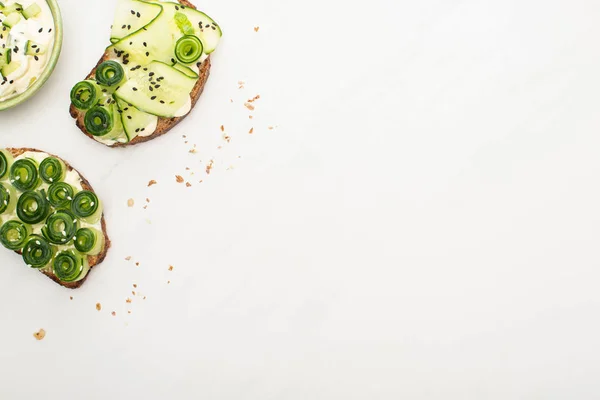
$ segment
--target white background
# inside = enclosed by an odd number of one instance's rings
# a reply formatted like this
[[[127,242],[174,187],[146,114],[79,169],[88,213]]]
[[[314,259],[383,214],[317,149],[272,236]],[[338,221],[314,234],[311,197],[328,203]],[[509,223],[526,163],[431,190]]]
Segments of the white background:
[[[61,0],[66,38],[56,71],[42,91],[26,105],[0,114],[1,145],[38,147],[63,156],[87,176],[104,201],[113,249],[80,290],[70,292],[24,266],[17,255],[0,251],[0,399],[10,399],[384,399],[588,399],[600,397],[600,307],[598,242],[600,238],[600,48],[600,3],[592,0],[503,0],[346,1],[206,0],[198,5],[221,24],[226,35],[213,58],[212,74],[197,108],[175,131],[153,142],[126,149],[108,149],[80,135],[67,113],[70,87],[90,70],[108,42],[114,0]],[[242,103],[257,94],[261,95],[252,114]],[[43,327],[48,332],[44,341],[36,341],[31,334]],[[177,173],[193,185],[188,188],[174,180]],[[209,176],[203,171],[212,158],[215,166]],[[222,139],[221,124],[232,139],[229,144]]]

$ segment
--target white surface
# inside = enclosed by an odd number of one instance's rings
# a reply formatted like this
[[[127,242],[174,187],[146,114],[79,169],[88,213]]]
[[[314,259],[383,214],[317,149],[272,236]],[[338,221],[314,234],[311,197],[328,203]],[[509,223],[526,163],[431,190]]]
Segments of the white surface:
[[[344,399],[582,399],[599,397],[599,337],[600,141],[599,128],[600,52],[598,48],[600,5],[597,1],[460,1],[456,0],[342,2],[338,1],[205,1],[198,5],[224,26],[225,38],[214,57],[212,75],[195,113],[170,134],[151,143],[124,150],[110,150],[80,135],[67,113],[69,88],[91,68],[108,40],[113,7],[105,0],[61,0],[66,34],[62,58],[52,79],[30,103],[0,115],[3,145],[39,147],[66,157],[89,178],[105,202],[113,249],[82,289],[71,293],[23,266],[17,256],[0,251],[0,399]],[[241,103],[260,93],[253,121]],[[176,173],[188,178],[187,166],[194,172],[191,189],[174,182]],[[210,177],[202,172],[211,156],[217,161]],[[221,123],[233,139],[229,145],[220,138]],[[48,331],[41,343],[31,335],[41,327]],[[126,207],[128,197],[136,200],[135,209]],[[157,186],[145,187],[150,178],[159,181]],[[142,209],[146,196],[152,200],[147,210]],[[195,142],[199,154],[187,153]],[[139,295],[131,296],[133,282]]]

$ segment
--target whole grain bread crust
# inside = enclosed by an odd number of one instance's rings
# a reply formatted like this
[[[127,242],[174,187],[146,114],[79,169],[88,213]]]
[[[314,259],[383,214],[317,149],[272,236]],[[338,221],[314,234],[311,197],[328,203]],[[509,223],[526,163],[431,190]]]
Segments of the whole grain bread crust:
[[[80,172],[75,169],[66,161],[55,155],[31,148],[6,148],[15,158],[27,152],[37,152],[47,154],[62,160],[64,163],[68,171],[75,171],[80,176],[83,189],[94,192],[93,188],[84,176]],[[102,231],[105,238],[105,243],[103,248],[99,254],[95,256],[88,256],[88,262],[91,269],[102,262],[104,260],[111,245],[110,239],[107,234],[106,225],[104,215],[102,215],[101,222]],[[43,273],[57,283],[67,288],[74,289],[79,288],[86,281],[90,274],[88,273],[85,278],[77,282],[62,282],[54,275],[52,271],[44,270],[40,272]]]
[[[169,131],[185,118],[189,113],[183,116],[172,118],[158,118],[158,122],[156,130],[150,136],[137,136],[132,140],[126,143],[115,143],[108,146],[111,147],[124,147],[146,142],[163,135]],[[204,89],[206,83],[209,76],[211,64],[210,56],[200,65],[199,78],[194,87],[190,95],[193,109]],[[71,104],[70,109],[70,114],[76,121],[77,127],[87,136],[93,139],[93,136],[85,129],[84,118],[85,113],[77,109]],[[103,62],[110,59],[110,55],[105,52],[96,65],[85,79],[90,79],[94,77],[98,66]],[[186,0],[178,0],[179,3],[187,7],[196,8],[193,4]]]

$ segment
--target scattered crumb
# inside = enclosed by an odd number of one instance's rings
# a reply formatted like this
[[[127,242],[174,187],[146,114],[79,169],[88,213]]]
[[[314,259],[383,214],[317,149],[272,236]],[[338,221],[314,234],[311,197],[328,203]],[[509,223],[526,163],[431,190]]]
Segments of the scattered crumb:
[[[188,171],[191,169],[188,167],[186,167],[185,170]]]
[[[199,183],[203,183],[203,180],[200,180]]]
[[[149,203],[150,203],[150,199],[148,198],[146,198],[146,202]]]
[[[239,89],[243,89],[244,87],[245,82],[241,81],[238,81]]]
[[[73,296],[70,296],[70,300],[73,300]]]
[[[197,152],[195,148],[193,148],[189,150],[189,153],[195,154]]]
[[[249,134],[253,134],[254,130],[254,128],[252,128],[249,130]]]
[[[173,271],[174,268],[171,264],[168,269],[169,271]]]
[[[269,126],[268,128],[269,130],[273,130],[275,128],[273,126]]]
[[[245,104],[244,102],[244,106],[248,109],[252,111],[256,108],[251,104],[246,102]]]
[[[260,26],[256,26],[255,28],[254,26],[254,31],[257,32],[258,32],[260,28],[258,27]]]
[[[190,182],[186,182],[186,187],[191,187],[192,186]]]
[[[157,182],[156,180],[150,180],[148,184],[148,188],[149,187],[158,183]]]
[[[112,312],[111,313],[112,316],[116,316],[116,312],[114,311]]]
[[[210,174],[214,164],[214,160],[212,160],[208,163],[210,164],[207,164],[206,169],[206,173],[209,174]],[[202,182],[201,180],[200,182]]]
[[[230,103],[233,103],[234,102],[233,99],[230,99]]]
[[[127,261],[130,261],[132,257],[130,256],[129,256],[125,257],[126,262]]]
[[[132,295],[135,296],[136,294],[136,292],[134,291],[132,291]]]
[[[126,301],[126,303],[132,303],[132,300],[129,298],[127,298]]]
[[[171,283],[170,279],[168,282],[167,280],[167,284],[170,284]]]
[[[138,266],[141,264],[138,262],[136,262],[135,265]]]
[[[247,103],[252,103],[259,99],[260,99],[260,95],[257,95],[255,96],[251,99],[247,100]]]
[[[224,147],[222,146],[218,146],[217,149],[220,150]]]
[[[136,288],[137,288],[137,284],[133,284],[133,287]]]
[[[39,331],[34,333],[33,335],[35,339],[39,341],[43,340],[46,334],[46,332],[44,329],[40,329]]]
[[[134,200],[135,199],[132,198],[128,199],[127,203],[128,207],[133,207],[134,205]]]
[[[225,130],[224,125],[221,125],[220,128],[223,133]]]
[[[253,116],[251,115],[249,115],[249,119],[253,119]]]
[[[128,314],[131,314],[131,310],[128,310]]]
[[[183,139],[184,138],[188,137],[186,135],[182,135]]]
[[[147,209],[148,206],[146,204],[143,208],[144,210]]]
[[[96,310],[101,311],[102,307],[100,303],[97,303],[96,306]]]
[[[230,143],[231,139],[232,138],[228,135],[226,133],[223,137],[223,139],[229,143]]]
[[[179,183],[183,183],[184,181],[183,177],[179,176],[181,175],[176,175],[175,177],[177,182]]]
[[[146,296],[145,297],[144,295],[143,300],[146,300]]]

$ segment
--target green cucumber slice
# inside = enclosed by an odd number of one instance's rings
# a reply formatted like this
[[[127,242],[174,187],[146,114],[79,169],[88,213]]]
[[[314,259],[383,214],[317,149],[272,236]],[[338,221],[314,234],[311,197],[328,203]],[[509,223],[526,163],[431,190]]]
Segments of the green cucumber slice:
[[[188,18],[194,28],[194,33],[201,41],[204,47],[204,54],[211,54],[218,46],[222,33],[221,29],[215,21],[202,12],[192,8],[186,7],[182,11]]]
[[[130,35],[146,26],[159,16],[162,11],[162,7],[160,4],[134,0],[119,0],[116,10],[111,33],[111,42],[115,42],[125,37]]]
[[[34,56],[39,55],[45,54],[47,49],[46,48],[46,47],[39,44],[33,41],[29,40],[28,40],[25,45],[25,49],[26,55]]]
[[[34,3],[29,6],[22,11],[22,15],[27,19],[33,18],[34,17],[40,14],[42,10],[41,9],[39,5]]]
[[[117,104],[123,125],[124,130],[129,141],[141,134],[149,134],[155,131],[158,121],[158,117],[139,110],[134,106],[115,96]]]
[[[6,15],[18,12],[20,13],[23,9],[22,5],[19,3],[14,3],[7,6],[6,5],[2,11],[2,13]]]
[[[1,72],[3,76],[7,77],[12,73],[18,70],[21,66],[22,65],[20,61],[16,60],[8,64],[4,65],[0,71]]]
[[[189,101],[191,92],[197,81],[169,65],[156,61],[151,63],[146,67],[142,69],[138,69],[129,75],[129,79],[114,93],[122,100],[133,105],[141,111],[161,117],[169,118],[179,116],[178,112]]]
[[[9,28],[13,27],[22,19],[22,15],[19,13],[14,12],[10,14],[2,21],[3,25]]]
[[[183,73],[187,76],[194,79],[198,79],[199,75],[193,70],[187,66],[179,63],[175,63],[172,67],[178,70]]]

